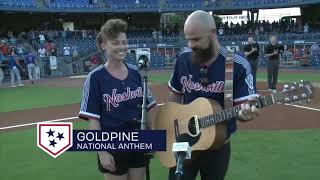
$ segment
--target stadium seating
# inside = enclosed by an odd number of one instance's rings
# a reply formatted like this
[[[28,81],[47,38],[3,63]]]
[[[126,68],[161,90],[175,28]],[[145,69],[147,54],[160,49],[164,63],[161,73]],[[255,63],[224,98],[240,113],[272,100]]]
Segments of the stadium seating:
[[[73,8],[82,9],[84,8],[89,9],[103,8],[112,9],[117,9],[121,10],[126,11],[126,9],[159,9],[160,7],[166,9],[166,8],[181,9],[188,9],[192,8],[195,9],[207,7],[219,7],[227,9],[237,7],[241,8],[244,7],[250,7],[259,6],[284,4],[291,5],[295,3],[302,3],[300,2],[308,3],[307,0],[302,1],[296,0],[297,1],[281,0],[213,0],[174,0],[103,0],[96,4],[89,3],[89,0],[76,0],[78,1],[70,0],[50,0],[46,1],[46,8],[52,8],[75,9]],[[36,7],[37,1],[35,0],[0,0],[0,6],[7,7],[15,7],[28,8]]]
[[[0,6],[11,7],[25,8],[29,7],[29,8],[33,7],[37,7],[36,6],[35,0],[0,0]]]
[[[53,8],[97,8],[98,6],[99,5],[93,4],[89,4],[89,0],[76,0],[78,1],[70,0],[55,0],[51,2],[47,5],[50,7]]]

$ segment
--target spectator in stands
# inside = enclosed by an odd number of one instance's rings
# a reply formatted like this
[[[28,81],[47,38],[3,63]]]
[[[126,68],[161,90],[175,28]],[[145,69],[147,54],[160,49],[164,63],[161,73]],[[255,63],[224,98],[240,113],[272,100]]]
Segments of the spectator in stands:
[[[220,27],[218,31],[219,35],[219,36],[223,36],[224,35],[224,31],[223,27]]]
[[[309,31],[309,27],[308,23],[305,23],[304,28],[304,33],[308,33]]]
[[[46,51],[46,56],[50,56],[51,51],[52,47],[53,46],[51,42],[47,41],[44,46]]]
[[[96,55],[92,55],[90,58],[91,69],[96,69],[94,68],[98,67],[99,63],[99,60]]]
[[[78,46],[77,45],[73,45],[72,48],[72,59],[75,60],[78,58]]]
[[[181,104],[187,104],[201,97],[214,100],[222,106],[224,97],[225,66],[227,53],[227,49],[221,46],[216,35],[217,31],[214,19],[210,14],[204,11],[198,10],[189,15],[185,22],[184,31],[185,37],[188,42],[189,48],[178,55],[174,70],[168,84],[171,92],[168,100]],[[199,170],[202,180],[223,180],[226,174],[229,165],[230,153],[231,150],[230,143],[227,139],[236,131],[236,119],[232,118],[226,123],[224,131],[227,137],[224,140],[221,146],[211,149],[204,150],[197,153],[197,157],[193,157],[192,162],[184,164],[183,174],[180,180],[195,180]],[[241,105],[242,109],[237,117],[239,120],[246,121],[252,120],[260,112],[256,107],[251,107],[245,102],[256,96],[252,78],[250,66],[246,59],[237,54],[233,54],[234,59],[233,102],[235,104],[246,103]],[[176,167],[172,167],[169,173],[169,180],[176,179],[175,175]],[[196,107],[200,109],[204,107]],[[217,85],[221,83],[222,81],[222,85]]]
[[[253,79],[253,83],[256,88],[256,83],[257,67],[259,60],[259,53],[260,49],[258,43],[254,42],[254,38],[253,37],[249,37],[248,40],[248,44],[244,47],[244,51],[245,55],[249,62],[252,70]]]
[[[44,45],[46,40],[43,32],[42,31],[39,35],[39,41],[41,45]]]
[[[310,50],[308,48],[304,48],[302,62],[301,61],[301,66],[306,66],[310,65]]]
[[[39,64],[41,68],[40,67],[41,73],[42,78],[43,76],[47,75],[46,70],[46,63],[47,65],[46,60],[47,62],[46,57],[46,51],[43,45],[39,48],[38,53],[40,58],[40,62]]]
[[[14,51],[11,51],[10,56],[8,58],[8,63],[10,71],[11,83],[11,87],[16,87],[15,82],[14,84],[15,78],[15,77],[17,78],[18,86],[23,86],[22,82],[21,81],[21,77],[19,68],[22,69],[21,65],[20,65],[19,61],[16,56]]]
[[[318,55],[320,51],[320,47],[319,46],[315,41],[311,47],[311,56]]]
[[[10,50],[9,46],[7,45],[5,40],[1,40],[0,43],[0,50],[3,56],[9,55],[8,54]]]
[[[296,61],[300,62],[301,58],[301,56],[298,48],[297,47],[294,51],[293,56],[293,60]]]
[[[277,42],[277,38],[275,35],[271,35],[270,38],[270,44],[266,47],[265,52],[266,55],[268,59],[267,67],[268,71],[268,87],[270,91],[276,92],[276,87],[278,78],[278,74],[280,62],[280,51],[279,46]]]
[[[84,28],[82,31],[82,38],[85,39],[87,38],[87,32]]]
[[[154,29],[153,28],[152,37],[153,39],[157,39],[158,37],[158,32]]]
[[[23,48],[22,44],[18,44],[17,51],[18,57],[22,59],[23,59],[24,52],[24,48]]]
[[[71,50],[69,45],[67,43],[65,47],[64,45],[63,51],[64,49],[64,56],[70,56],[70,52]]]
[[[28,74],[30,80],[33,85],[34,83],[35,78],[36,80],[36,63],[35,58],[36,58],[33,54],[32,52],[29,52],[27,56],[25,58],[25,63],[27,64]]]
[[[79,117],[85,119],[89,119],[90,130],[105,130],[114,129],[121,130],[140,129],[140,124],[136,121],[141,119],[141,111],[140,107],[142,103],[142,96],[131,96],[133,91],[142,93],[142,85],[141,76],[136,66],[131,65],[124,62],[128,49],[126,34],[127,28],[127,23],[119,19],[109,19],[102,27],[97,39],[97,44],[102,51],[107,51],[108,60],[105,64],[98,67],[90,73],[85,83],[83,93]],[[100,172],[104,173],[105,180],[143,180],[145,175],[145,170],[144,153],[138,152],[130,152],[98,151],[98,165]],[[106,96],[115,97],[119,94],[128,93],[129,98],[123,99],[116,105],[107,101]],[[148,97],[148,110],[155,104],[151,92]]]

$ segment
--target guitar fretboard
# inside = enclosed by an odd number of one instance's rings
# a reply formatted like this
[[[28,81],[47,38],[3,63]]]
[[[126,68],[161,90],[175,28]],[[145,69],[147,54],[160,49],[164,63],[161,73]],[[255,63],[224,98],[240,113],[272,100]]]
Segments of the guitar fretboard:
[[[201,118],[199,118],[200,126],[203,128],[211,126],[221,122],[235,118],[239,115],[239,111],[241,110],[241,106],[240,105],[236,105],[238,106],[231,107],[211,115],[206,116]],[[268,106],[274,104],[276,101],[276,96],[275,96],[272,94],[268,96],[258,97],[256,101],[252,103],[258,108],[260,108]]]

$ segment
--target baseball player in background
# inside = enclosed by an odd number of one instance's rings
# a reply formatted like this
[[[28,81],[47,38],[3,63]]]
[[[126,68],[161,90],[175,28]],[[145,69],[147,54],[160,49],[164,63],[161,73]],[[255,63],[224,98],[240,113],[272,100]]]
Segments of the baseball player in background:
[[[141,107],[143,100],[142,78],[136,66],[123,62],[126,56],[128,50],[128,46],[126,34],[127,28],[127,23],[119,19],[110,19],[102,26],[97,38],[97,45],[104,51],[106,51],[108,61],[104,64],[99,66],[90,72],[84,84],[83,95],[80,108],[79,117],[85,119],[89,119],[89,125],[91,130],[114,130],[139,129],[141,124],[137,123],[142,117]],[[144,179],[145,173],[145,167],[144,154],[140,152],[114,152],[98,151],[98,168],[103,173],[106,180],[140,180]],[[150,91],[148,89],[148,110],[157,104],[156,103]]]
[[[25,58],[25,63],[27,64],[28,74],[30,80],[33,85],[34,83],[35,78],[36,80],[36,64],[35,57],[32,53],[31,51]]]

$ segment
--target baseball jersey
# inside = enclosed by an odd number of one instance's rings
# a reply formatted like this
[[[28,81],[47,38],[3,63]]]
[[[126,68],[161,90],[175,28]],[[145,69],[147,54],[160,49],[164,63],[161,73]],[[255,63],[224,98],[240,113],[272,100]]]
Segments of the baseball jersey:
[[[33,55],[28,54],[25,58],[25,63],[28,64],[35,64],[35,56]]]
[[[9,69],[17,68],[18,66],[16,62],[16,57],[13,57],[11,54],[8,58],[8,61]]]
[[[200,65],[191,63],[192,51],[190,48],[187,48],[177,56],[177,59],[175,67],[171,77],[168,83],[168,85],[172,92],[177,93],[183,95],[183,103],[187,104],[191,102],[199,97],[203,97],[213,99],[217,101],[224,108],[224,95],[225,67],[226,54],[227,52],[226,48],[222,47],[217,58],[208,68],[208,84],[204,87],[200,82]],[[247,100],[250,96],[256,96],[256,91],[253,85],[253,79],[251,71],[250,65],[247,60],[238,54],[234,54],[233,57],[234,62],[233,79],[233,98],[234,104],[239,104],[243,101]],[[237,120],[233,119],[227,122],[227,132],[228,136],[232,133],[236,131],[236,121]]]
[[[80,118],[85,119],[91,119],[100,120],[101,130],[115,129],[120,128],[122,125],[130,122],[135,123],[141,120],[142,114],[143,93],[142,78],[136,66],[129,64],[125,64],[128,70],[128,76],[123,80],[117,79],[109,73],[103,65],[98,66],[96,69],[89,73],[84,85],[83,93],[79,115]],[[148,110],[155,106],[156,102],[148,88],[147,93],[147,106]]]

